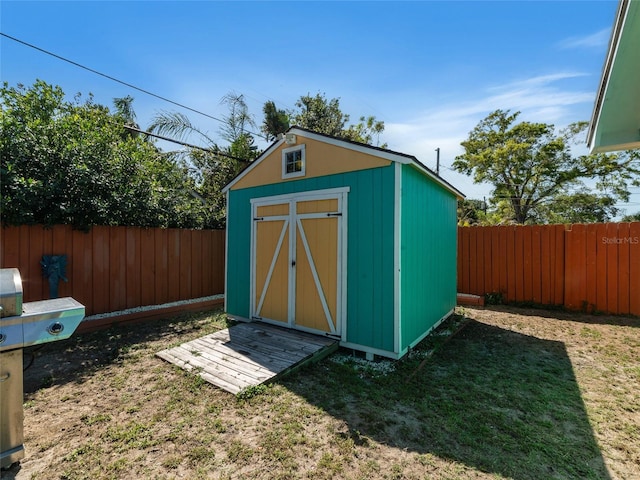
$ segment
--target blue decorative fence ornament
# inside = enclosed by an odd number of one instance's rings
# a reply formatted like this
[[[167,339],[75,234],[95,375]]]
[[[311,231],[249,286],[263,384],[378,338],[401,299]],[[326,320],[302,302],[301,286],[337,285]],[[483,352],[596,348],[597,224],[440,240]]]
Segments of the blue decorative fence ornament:
[[[61,278],[64,282],[68,282],[66,275],[67,255],[43,255],[41,262],[43,276],[49,280],[49,291],[50,298],[58,298],[58,284]]]

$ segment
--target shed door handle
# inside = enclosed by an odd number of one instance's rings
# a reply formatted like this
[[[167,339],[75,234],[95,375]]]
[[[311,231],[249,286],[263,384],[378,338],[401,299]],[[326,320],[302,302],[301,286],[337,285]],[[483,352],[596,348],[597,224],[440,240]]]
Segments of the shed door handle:
[[[10,373],[6,373],[5,375],[0,376],[0,382],[3,382],[9,379],[10,377]]]

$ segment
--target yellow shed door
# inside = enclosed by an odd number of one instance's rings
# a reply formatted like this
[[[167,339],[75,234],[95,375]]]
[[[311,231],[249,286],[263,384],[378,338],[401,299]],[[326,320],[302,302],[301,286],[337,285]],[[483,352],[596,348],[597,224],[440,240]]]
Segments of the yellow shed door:
[[[289,203],[280,204],[257,207],[253,225],[256,246],[253,273],[253,316],[280,322],[289,323],[289,245],[289,226],[290,222]]]
[[[334,194],[328,197],[321,196],[294,198],[285,203],[254,204],[253,238],[254,244],[252,303],[252,316],[256,319],[284,324],[293,328],[340,336],[343,276],[342,196]]]

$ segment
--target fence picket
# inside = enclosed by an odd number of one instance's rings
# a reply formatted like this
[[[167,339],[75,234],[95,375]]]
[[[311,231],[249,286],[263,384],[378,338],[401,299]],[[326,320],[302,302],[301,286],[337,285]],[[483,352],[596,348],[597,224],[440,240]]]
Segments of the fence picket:
[[[481,258],[482,252],[478,252],[477,229],[470,229],[468,238],[469,244],[469,256],[468,261],[469,265],[468,274],[469,291],[466,293],[479,294],[481,290],[478,286],[477,277],[478,263],[481,263]]]
[[[565,227],[562,225],[557,225],[555,232],[555,261],[554,265],[555,273],[555,292],[554,305],[562,305],[564,301],[565,293],[564,277],[565,267],[565,263],[564,254],[566,241],[565,232]]]
[[[484,266],[485,262],[484,239],[482,231],[478,230],[475,233],[474,240],[476,245],[472,244],[472,248],[475,247],[476,254],[475,277],[475,292],[479,293],[480,292],[485,291],[484,286]]]
[[[597,235],[597,229],[596,225],[587,225],[586,236],[586,260],[585,258],[586,286],[585,309],[588,311],[592,311],[597,302],[597,244],[598,240]]]
[[[2,245],[2,249],[0,252],[0,264],[5,265],[18,265],[20,260],[20,228],[2,228],[0,231]]]
[[[193,235],[191,239],[191,250],[192,258],[191,279],[192,283],[190,296],[191,295],[197,298],[202,297],[203,258],[202,245],[202,236],[197,235]]]
[[[50,289],[48,279],[44,277],[41,265],[42,256],[45,255],[56,255],[60,253],[55,251],[53,248],[53,238],[52,229],[46,229],[42,231],[41,240],[41,250],[43,253],[37,258],[37,262],[34,262],[34,266],[38,268],[34,272],[34,278],[37,274],[39,278],[41,287],[41,292],[39,296],[46,299],[50,298]],[[36,235],[31,235],[31,240],[38,237]],[[62,281],[58,283],[63,283]]]
[[[170,229],[166,232],[168,237],[167,242],[168,255],[167,260],[167,279],[168,285],[167,298],[167,302],[171,302],[179,300],[180,296],[180,231],[177,229]]]
[[[154,260],[155,273],[154,271],[155,291],[155,304],[168,303],[169,296],[168,291],[168,229],[154,229],[154,247],[155,251]]]
[[[539,260],[540,276],[540,302],[543,304],[553,304],[552,291],[553,285],[551,249],[551,238],[554,230],[541,228],[539,232],[540,240],[540,256]]]
[[[92,266],[93,268],[93,294],[94,308],[96,312],[106,312],[110,311],[109,298],[110,300],[109,281],[109,259],[110,255],[109,248],[109,227],[97,226],[92,228],[93,252]]]
[[[128,276],[131,272],[127,264],[126,251],[126,236],[122,234],[123,230],[121,226],[109,229],[109,280],[110,288],[109,311],[118,311],[127,308],[127,296],[128,288],[127,286]]]
[[[618,269],[619,247],[616,242],[618,238],[618,224],[611,223],[606,225],[607,251],[607,267],[606,271],[607,281],[607,303],[604,311],[608,313],[618,313]]]
[[[629,270],[630,262],[630,232],[628,223],[620,223],[618,226],[618,253],[618,263],[617,267],[618,277],[617,314],[628,314],[630,310]]]
[[[594,308],[600,311],[606,311],[607,307],[607,261],[608,263],[607,254],[608,250],[606,240],[607,233],[606,228],[606,224],[598,224],[596,227],[596,241],[597,245],[596,250],[596,300]]]
[[[491,236],[491,232],[485,230],[482,235],[483,247],[484,252],[483,257],[484,272],[482,280],[484,290],[488,290],[491,292],[495,291],[493,284],[493,264],[495,260]]]
[[[515,227],[515,244],[514,249],[516,257],[515,258],[515,263],[516,267],[515,276],[516,293],[515,297],[516,301],[521,302],[526,301],[525,292],[525,276],[528,272],[525,271],[525,254],[524,245],[525,241],[524,236],[525,229],[521,227]]]
[[[506,245],[507,245],[505,262],[507,265],[507,283],[508,287],[504,295],[505,301],[511,302],[516,301],[516,262],[511,260],[516,258],[515,237],[516,228],[511,226],[506,227]]]
[[[34,234],[33,229],[28,226],[28,246],[26,250],[28,261],[26,284],[29,292],[25,286],[24,297],[26,301],[31,301],[37,298],[49,298],[48,294],[43,296],[43,287],[41,268],[40,262],[42,254],[37,252],[44,252],[44,235],[38,235]]]
[[[140,242],[141,235],[139,227],[121,227],[125,230],[126,244],[126,266],[129,273],[127,278],[126,301],[127,308],[133,308],[142,305],[141,300],[141,240]]]
[[[460,243],[458,259],[458,271],[460,275],[458,279],[458,284],[459,286],[458,291],[471,293],[470,282],[470,260],[472,256],[469,251],[469,238],[471,229],[460,229],[461,234],[459,237],[459,243]]]
[[[155,244],[154,229],[141,229],[140,235],[141,249],[140,253],[141,261],[140,277],[141,287],[141,305],[154,305],[156,296],[155,291],[155,270],[154,266],[155,254]]]
[[[225,263],[226,241],[226,232],[221,230],[216,230],[211,233],[215,234],[214,241],[214,246],[212,258],[213,262],[208,266],[212,271],[213,276],[212,287],[212,292],[224,292],[225,288]]]
[[[59,296],[62,297],[71,296],[72,286],[72,280],[69,274],[72,270],[73,266],[73,260],[68,252],[70,252],[72,247],[71,226],[61,226],[61,228],[52,229],[52,253],[58,255],[67,255],[66,275],[67,281],[61,281],[59,285]]]
[[[79,231],[72,231],[72,247],[70,251],[72,269],[70,270],[71,276],[69,280],[72,284],[71,296],[81,303],[86,306],[86,314],[90,315],[96,312],[93,301],[93,280],[92,271],[93,265],[92,261],[93,257],[92,249],[92,234]]]
[[[507,244],[508,240],[507,235],[507,227],[503,226],[499,226],[497,231],[498,241],[498,246],[499,280],[498,288],[497,292],[503,295],[508,291],[508,279],[507,256]]]
[[[192,252],[192,243],[191,232],[188,230],[180,230],[179,240],[180,242],[180,261],[179,276],[180,280],[179,297],[180,300],[189,299],[192,286],[192,273],[193,269],[191,268]]]
[[[534,303],[541,304],[542,302],[542,266],[543,259],[541,256],[541,226],[537,225],[531,228],[531,258],[532,262],[531,267],[531,299]]]

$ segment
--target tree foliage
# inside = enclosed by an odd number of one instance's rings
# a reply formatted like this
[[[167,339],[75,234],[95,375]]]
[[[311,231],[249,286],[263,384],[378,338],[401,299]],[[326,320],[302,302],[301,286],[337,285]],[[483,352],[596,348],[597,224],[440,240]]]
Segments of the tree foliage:
[[[366,117],[362,116],[359,123],[355,125],[351,125],[342,133],[342,137],[350,140],[386,148],[387,144],[380,144],[380,136],[384,130],[384,122],[377,120],[375,116]]]
[[[473,199],[466,199],[458,201],[457,211],[458,223],[461,226],[481,225],[486,223],[486,215],[487,205],[483,200]]]
[[[263,107],[264,118],[261,130],[265,135],[267,141],[273,141],[281,134],[285,133],[290,128],[289,117],[285,110],[278,109],[273,101],[267,101]]]
[[[276,138],[280,134],[285,132],[291,124],[320,133],[344,139],[386,148],[386,144],[380,145],[380,136],[384,130],[384,122],[377,120],[375,116],[360,116],[359,123],[349,125],[350,115],[343,112],[340,107],[340,102],[339,98],[327,99],[324,94],[318,93],[314,97],[309,94],[301,96],[296,102],[295,109],[288,112],[278,110],[274,102],[270,101],[266,102],[263,109],[264,115],[262,130],[266,135],[268,140]]]
[[[623,222],[640,222],[640,212],[635,212],[637,213],[625,215],[622,219]]]
[[[327,100],[324,95],[319,93],[314,96],[308,95],[301,96],[296,103],[297,111],[291,112],[292,124],[317,132],[337,137],[341,136],[349,119],[349,115],[342,112],[337,98]]]
[[[185,171],[160,153],[154,145],[136,136],[126,135],[124,127],[124,117],[120,112],[112,115],[106,107],[95,104],[90,97],[84,100],[78,94],[72,102],[65,101],[62,89],[38,80],[31,87],[3,85],[0,94],[2,109],[0,120],[1,191],[2,223],[7,224],[70,224],[77,228],[86,229],[93,225],[194,226],[203,224],[202,212],[191,192],[193,185]]]
[[[221,99],[221,103],[226,105],[228,109],[228,114],[223,117],[223,122],[220,131],[223,139],[227,140],[231,145],[235,142],[242,136],[250,135],[247,130],[256,126],[252,116],[250,115],[243,95],[233,92],[229,92]]]
[[[222,192],[223,187],[228,183],[250,162],[259,156],[260,152],[255,144],[255,139],[248,129],[255,126],[243,96],[230,91],[220,101],[228,107],[228,113],[223,118],[223,124],[220,129],[221,137],[228,142],[227,146],[221,147],[205,132],[192,123],[186,115],[176,112],[161,112],[154,117],[152,123],[147,129],[152,132],[185,141],[195,137],[200,144],[205,144],[202,149],[190,148],[186,150],[173,152],[174,157],[181,159],[189,167],[191,175],[195,180],[194,192],[200,200],[207,214],[207,228],[224,228],[226,219],[226,207],[225,196]]]
[[[1,92],[2,108],[0,140],[2,223],[7,224],[70,224],[77,228],[86,229],[93,225],[123,225],[208,228],[224,226],[226,207],[222,188],[260,154],[251,129],[256,127],[243,96],[231,91],[220,100],[229,109],[218,134],[228,145],[220,147],[208,133],[192,123],[187,116],[179,112],[159,112],[148,128],[151,132],[186,142],[195,136],[204,149],[189,148],[185,150],[162,152],[147,135],[140,133],[131,95],[113,99],[114,112],[78,94],[73,101],[67,101],[61,89],[39,80],[31,87],[3,85]],[[272,101],[264,106],[265,119],[261,129],[271,139],[288,129],[290,117],[301,126],[318,132],[365,143],[378,143],[385,124],[374,117],[360,117],[360,123],[348,125],[349,116],[340,110],[339,99],[327,100],[322,94],[302,96],[296,104],[297,110],[290,112],[278,110]]]
[[[465,151],[455,159],[453,166],[457,171],[473,176],[475,182],[488,182],[494,186],[491,200],[494,205],[508,205],[508,218],[502,219],[522,224],[538,221],[552,221],[557,218],[573,218],[580,211],[579,203],[601,208],[599,218],[607,218],[613,211],[613,204],[608,199],[628,201],[629,195],[628,185],[637,185],[640,171],[637,165],[638,152],[625,152],[617,154],[572,155],[572,147],[588,125],[584,122],[574,123],[557,135],[551,124],[524,122],[516,123],[519,113],[497,110],[481,121],[470,133],[468,139],[461,143]],[[592,180],[599,194],[577,195],[586,189],[585,180]],[[590,207],[580,210],[587,213]],[[575,204],[569,209],[570,202]]]
[[[136,116],[135,111],[133,107],[134,98],[128,94],[127,96],[113,99],[113,104],[115,108],[115,115],[119,116],[122,119],[125,126],[130,126],[139,129],[139,126],[136,122]]]
[[[548,224],[567,223],[600,223],[612,221],[618,213],[618,208],[616,206],[616,199],[608,195],[602,195],[586,192],[578,192],[571,194],[561,194],[554,196],[549,204],[542,204],[535,210],[533,219],[538,223]]]

